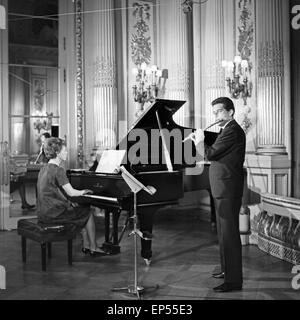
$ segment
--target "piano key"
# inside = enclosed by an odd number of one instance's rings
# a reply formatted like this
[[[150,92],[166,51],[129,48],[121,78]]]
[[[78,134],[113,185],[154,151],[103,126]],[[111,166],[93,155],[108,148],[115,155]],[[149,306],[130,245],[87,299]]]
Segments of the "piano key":
[[[94,195],[83,195],[83,197],[91,198],[93,199],[102,200],[114,202],[118,203],[118,199],[117,198],[109,197]]]

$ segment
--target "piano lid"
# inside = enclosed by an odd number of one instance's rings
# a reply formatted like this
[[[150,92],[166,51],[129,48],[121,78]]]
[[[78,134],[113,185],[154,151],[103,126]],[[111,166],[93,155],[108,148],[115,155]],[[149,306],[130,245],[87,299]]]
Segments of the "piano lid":
[[[186,103],[186,101],[172,100],[160,99],[156,99],[153,104],[149,107],[145,111],[135,122],[131,127],[127,133],[135,129],[141,129],[145,128],[145,129],[149,128],[158,129],[158,124],[156,114],[157,111],[161,122],[163,129],[168,122],[173,122],[172,118],[175,113]],[[117,150],[119,147],[119,143],[116,148]]]
[[[117,150],[127,149],[127,152],[124,158],[126,168],[131,172],[131,168],[135,172],[145,171],[176,170],[189,166],[194,166],[195,164],[187,164],[185,160],[184,152],[175,158],[175,150],[181,150],[174,144],[179,143],[170,139],[170,144],[167,144],[162,129],[166,129],[170,131],[174,129],[178,129],[182,132],[182,136],[180,136],[180,142],[183,151],[183,143],[182,141],[185,136],[184,130],[187,129],[191,131],[194,129],[190,128],[184,128],[175,123],[173,119],[174,114],[184,105],[186,101],[160,99],[156,99],[154,103],[143,113],[131,127],[124,138],[120,141],[116,147]],[[147,140],[140,140],[139,134],[130,137],[131,131],[144,129],[147,135]],[[158,129],[160,132],[160,140],[152,141],[151,129]],[[195,153],[194,147],[192,145],[191,156]],[[157,145],[157,149],[152,150],[153,145]],[[134,146],[137,142],[138,144],[137,151]]]

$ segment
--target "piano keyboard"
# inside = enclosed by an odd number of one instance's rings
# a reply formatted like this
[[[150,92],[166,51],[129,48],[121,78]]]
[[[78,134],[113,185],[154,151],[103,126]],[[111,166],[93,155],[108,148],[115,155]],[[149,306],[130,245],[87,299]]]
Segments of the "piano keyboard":
[[[91,198],[92,199],[103,200],[113,202],[118,203],[118,199],[113,197],[109,197],[94,195],[83,195],[83,197]]]

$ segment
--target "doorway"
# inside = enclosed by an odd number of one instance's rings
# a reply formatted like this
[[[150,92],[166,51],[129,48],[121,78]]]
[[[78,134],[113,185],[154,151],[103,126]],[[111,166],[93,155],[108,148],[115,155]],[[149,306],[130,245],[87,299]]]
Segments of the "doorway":
[[[0,186],[1,195],[0,200],[0,229],[14,229],[17,225],[17,221],[21,218],[31,218],[36,216],[36,183],[39,170],[42,164],[36,163],[41,144],[41,135],[46,132],[52,135],[58,136],[60,122],[59,89],[58,44],[58,0],[31,1],[13,0],[2,0],[1,4],[7,9],[7,29],[1,31],[1,49],[0,59],[2,64],[1,69],[1,99],[0,114],[2,119],[0,138],[1,143],[0,156],[1,173]]]

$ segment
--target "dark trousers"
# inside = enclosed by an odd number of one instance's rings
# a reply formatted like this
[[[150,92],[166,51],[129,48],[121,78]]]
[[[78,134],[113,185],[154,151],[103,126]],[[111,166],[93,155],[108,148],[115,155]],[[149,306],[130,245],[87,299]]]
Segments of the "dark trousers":
[[[243,280],[242,271],[242,249],[239,228],[239,213],[242,201],[242,198],[215,198],[214,200],[216,212],[217,224],[217,229],[220,251],[221,269],[225,274],[225,282],[228,283],[242,284]]]

